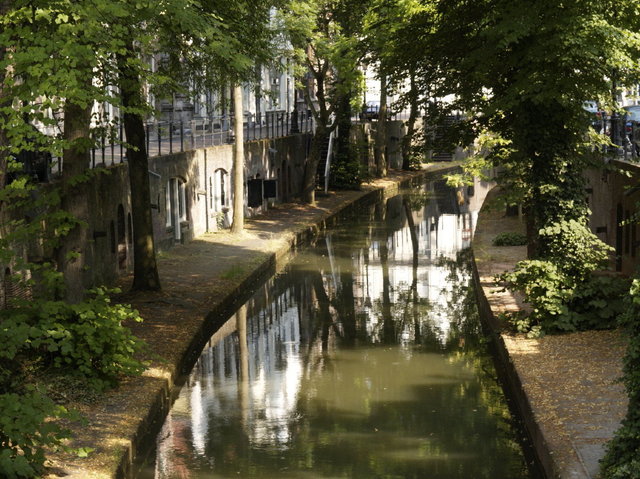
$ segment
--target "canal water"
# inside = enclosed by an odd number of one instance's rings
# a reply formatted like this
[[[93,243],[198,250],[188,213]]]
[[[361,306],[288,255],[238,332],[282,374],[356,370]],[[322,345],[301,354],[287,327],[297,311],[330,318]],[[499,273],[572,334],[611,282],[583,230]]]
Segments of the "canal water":
[[[515,479],[535,477],[528,469],[516,422],[512,417],[482,335],[471,280],[469,245],[484,191],[481,185],[454,191],[438,178],[379,203],[361,204],[347,213],[321,238],[296,256],[284,272],[266,281],[209,341],[173,406],[157,439],[155,456],[139,474],[139,479],[208,478],[254,478]]]

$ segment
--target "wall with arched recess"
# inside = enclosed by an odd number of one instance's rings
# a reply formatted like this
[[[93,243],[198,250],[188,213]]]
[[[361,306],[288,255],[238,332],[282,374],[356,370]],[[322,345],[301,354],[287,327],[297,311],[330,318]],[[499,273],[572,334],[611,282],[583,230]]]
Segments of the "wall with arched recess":
[[[232,145],[222,145],[149,159],[150,201],[156,251],[168,250],[178,242],[187,242],[209,231],[215,231],[221,227],[227,227],[232,217],[232,188],[233,158]],[[85,246],[86,263],[89,267],[87,287],[103,284],[111,284],[122,274],[131,270],[133,263],[133,234],[128,166],[124,163],[107,167],[107,174],[99,174],[92,177],[88,198],[91,214],[88,227],[90,242]],[[282,179],[278,171],[285,159],[288,166],[290,198],[299,195],[308,145],[308,134],[299,134],[270,140],[258,140],[245,143],[245,179],[258,178],[278,184]],[[167,223],[167,186],[172,178],[178,178],[184,185],[184,205],[186,211],[179,221],[180,234],[176,236],[175,225]],[[220,189],[210,188],[209,179],[215,180],[215,173],[223,171],[226,175],[225,208],[226,221],[221,221],[220,214],[223,205],[215,205],[215,195],[220,195]],[[245,215],[249,217],[265,210],[271,202],[283,200],[279,197],[264,200],[259,206],[245,209]]]
[[[586,173],[587,183],[585,194],[592,212],[590,219],[590,227],[597,236],[615,249],[611,264],[613,269],[623,274],[632,275],[640,264],[640,226],[633,219],[635,214],[639,211],[638,206],[640,199],[640,165],[623,161],[613,160],[603,165],[604,169],[590,170]]]

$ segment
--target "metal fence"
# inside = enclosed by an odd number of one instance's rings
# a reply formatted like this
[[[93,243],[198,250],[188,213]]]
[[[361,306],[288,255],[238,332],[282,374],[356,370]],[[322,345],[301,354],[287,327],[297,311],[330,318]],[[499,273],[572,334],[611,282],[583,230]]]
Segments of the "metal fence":
[[[225,144],[234,143],[233,125],[234,117],[229,115],[196,119],[188,121],[159,121],[145,123],[146,147],[149,157],[154,157]],[[249,113],[245,115],[243,120],[245,141],[276,138],[298,133],[313,132],[315,127],[312,115],[308,111],[300,112],[273,111],[258,115]],[[126,161],[126,137],[122,124],[110,125],[94,128],[94,147],[91,151],[91,167],[116,165]],[[63,166],[62,158],[52,158],[52,173],[61,173]]]
[[[364,109],[356,114],[353,115],[351,119],[353,123],[365,123],[371,121],[377,121],[379,118],[379,109]],[[387,112],[387,121],[396,121],[400,120],[404,121],[409,120],[410,116],[410,111],[407,110],[397,111],[390,109]],[[420,118],[422,117],[422,113],[419,113],[417,117]]]
[[[233,125],[234,115],[223,115],[186,121],[154,121],[145,123],[146,147],[149,157],[154,157],[182,152],[202,148],[234,143]],[[245,141],[283,137],[291,134],[313,132],[315,128],[315,123],[310,111],[295,112],[271,111],[261,114],[246,113],[243,120]],[[90,167],[118,165],[126,161],[126,135],[122,124],[110,124],[93,128],[93,147],[90,154]],[[63,167],[63,158],[51,157],[47,162],[49,167],[40,165],[41,161],[36,165],[25,164],[25,172],[30,173],[37,168],[39,181],[47,181],[51,175],[59,175]],[[405,111],[399,112],[389,111],[388,120],[405,120],[409,118],[409,112]],[[355,122],[377,120],[377,117],[369,117],[360,114],[351,119]],[[48,168],[46,174],[39,171]]]
[[[610,144],[602,147],[604,155],[617,157],[626,160],[635,162],[640,161],[640,122],[632,121],[623,116],[610,116],[602,115],[591,124],[598,133],[604,135],[608,138]]]

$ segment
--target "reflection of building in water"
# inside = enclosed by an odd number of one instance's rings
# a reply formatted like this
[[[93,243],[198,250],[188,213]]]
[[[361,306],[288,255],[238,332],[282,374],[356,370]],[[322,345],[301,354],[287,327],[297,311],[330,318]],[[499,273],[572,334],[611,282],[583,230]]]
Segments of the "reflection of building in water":
[[[222,417],[228,422],[238,422],[250,446],[275,451],[288,447],[291,437],[292,419],[306,376],[339,335],[345,336],[345,324],[340,317],[339,300],[344,288],[352,287],[355,316],[371,342],[383,342],[386,322],[394,321],[394,335],[409,343],[417,337],[413,322],[404,320],[407,305],[414,301],[422,304],[420,322],[430,329],[442,344],[448,340],[451,318],[449,309],[454,285],[450,277],[451,269],[438,260],[443,257],[453,259],[459,250],[469,247],[477,216],[477,206],[481,204],[485,193],[480,185],[457,192],[437,182],[425,194],[433,199],[414,209],[400,197],[389,200],[383,209],[376,210],[377,222],[358,238],[359,248],[350,249],[341,244],[339,232],[320,242],[315,256],[301,257],[288,273],[271,279],[246,305],[246,313],[237,313],[211,338],[175,404],[158,439],[156,478],[188,477],[181,464],[185,453],[208,462],[212,461],[212,423]],[[238,326],[243,327],[246,320],[246,348],[240,348]],[[353,283],[346,283],[345,272]],[[405,216],[408,208],[412,217]],[[413,237],[410,224],[416,233]]]
[[[180,458],[183,444],[190,443],[193,454],[206,457],[207,453],[210,417],[226,415],[235,410],[251,443],[255,446],[273,449],[286,446],[289,436],[289,421],[297,399],[302,375],[302,364],[300,356],[301,337],[299,311],[292,298],[295,287],[290,287],[271,301],[266,307],[259,307],[255,297],[250,303],[247,325],[247,357],[242,359],[237,334],[228,334],[235,330],[238,314],[234,315],[223,327],[223,335],[215,335],[204,350],[174,406],[159,436],[157,447],[156,477],[180,477]],[[248,361],[248,388],[244,389],[239,366],[243,359]],[[266,294],[273,285],[271,281],[260,291]]]
[[[477,180],[472,187],[455,190],[446,186],[445,181],[441,180],[427,184],[427,198],[432,198],[424,207],[411,212],[418,245],[414,246],[406,215],[402,215],[402,227],[392,231],[388,238],[374,241],[368,251],[361,250],[355,260],[355,271],[361,272],[356,284],[360,287],[355,297],[360,297],[358,304],[367,313],[369,333],[375,335],[380,328],[379,303],[383,295],[386,268],[382,266],[381,249],[387,249],[389,284],[394,285],[391,291],[391,303],[398,303],[413,283],[416,273],[415,294],[418,298],[428,300],[431,307],[428,318],[443,344],[447,339],[450,326],[449,304],[453,285],[449,278],[450,270],[442,264],[441,258],[455,259],[458,252],[471,246],[471,241],[479,210],[491,185]],[[414,274],[414,248],[419,255],[419,269]],[[398,332],[400,336],[412,336],[406,329],[409,325],[404,324],[406,330]],[[398,210],[392,205],[388,205],[387,211]],[[397,221],[393,220],[386,219],[387,223]]]

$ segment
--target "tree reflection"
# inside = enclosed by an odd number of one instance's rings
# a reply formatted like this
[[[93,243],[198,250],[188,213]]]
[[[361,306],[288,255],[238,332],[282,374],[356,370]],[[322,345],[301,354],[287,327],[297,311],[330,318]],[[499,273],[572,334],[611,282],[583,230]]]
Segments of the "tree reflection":
[[[299,256],[286,273],[274,278],[235,318],[236,333],[222,340],[203,356],[199,381],[213,392],[198,406],[209,422],[203,452],[193,453],[193,470],[205,471],[201,477],[319,478],[323,477],[468,479],[472,478],[523,479],[528,476],[509,422],[509,413],[479,334],[466,256],[434,262],[435,253],[450,255],[451,244],[458,244],[460,217],[444,215],[423,193],[362,207],[308,251]],[[229,355],[238,362],[224,360]],[[179,413],[171,413],[177,423]]]

